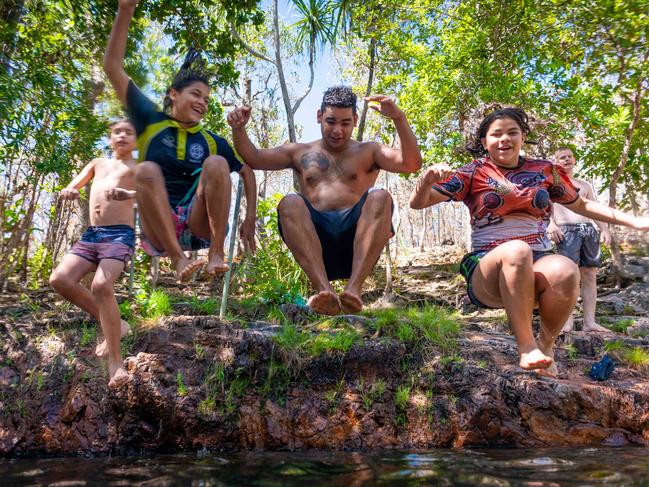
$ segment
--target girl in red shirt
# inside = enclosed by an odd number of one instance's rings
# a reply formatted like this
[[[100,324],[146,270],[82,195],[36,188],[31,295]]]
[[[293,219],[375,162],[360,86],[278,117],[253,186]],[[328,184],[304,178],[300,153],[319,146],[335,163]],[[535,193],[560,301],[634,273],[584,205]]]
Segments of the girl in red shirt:
[[[478,306],[505,309],[520,352],[520,366],[524,369],[538,369],[555,376],[558,370],[554,362],[553,345],[564,323],[572,312],[579,293],[579,269],[570,259],[553,253],[546,231],[551,211],[551,202],[559,202],[574,212],[596,220],[643,230],[649,229],[649,219],[635,217],[579,196],[578,191],[561,168],[548,161],[528,158],[520,155],[522,145],[530,131],[527,114],[519,108],[503,108],[493,112],[481,122],[473,146],[469,149],[479,158],[455,171],[444,164],[429,167],[418,182],[410,200],[411,208],[420,209],[450,200],[464,202],[470,210],[472,229],[472,250],[461,262],[461,271],[467,282],[469,299]],[[532,309],[539,308],[542,327],[536,339],[532,330]]]

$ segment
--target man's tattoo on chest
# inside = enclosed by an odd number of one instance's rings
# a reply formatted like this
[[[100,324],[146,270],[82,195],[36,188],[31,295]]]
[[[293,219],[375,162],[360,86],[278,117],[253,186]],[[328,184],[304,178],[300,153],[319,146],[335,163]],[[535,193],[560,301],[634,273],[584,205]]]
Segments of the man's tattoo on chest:
[[[318,168],[323,172],[328,170],[330,166],[330,162],[325,155],[319,152],[314,151],[310,152],[307,152],[301,156],[301,162],[304,169],[309,169],[313,164],[317,164]]]

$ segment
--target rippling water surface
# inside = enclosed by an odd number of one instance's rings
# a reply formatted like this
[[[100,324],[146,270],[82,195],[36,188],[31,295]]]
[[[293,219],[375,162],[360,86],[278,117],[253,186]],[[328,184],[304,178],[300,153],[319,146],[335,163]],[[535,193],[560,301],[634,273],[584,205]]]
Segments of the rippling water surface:
[[[307,452],[299,453],[277,452],[224,454],[212,453],[161,455],[146,457],[26,459],[0,459],[0,485],[57,485],[61,487],[88,485],[146,485],[155,486],[178,485],[215,486],[294,486],[419,485],[488,486],[561,486],[610,485],[649,486],[649,448],[601,448],[487,450],[439,450],[404,452]]]

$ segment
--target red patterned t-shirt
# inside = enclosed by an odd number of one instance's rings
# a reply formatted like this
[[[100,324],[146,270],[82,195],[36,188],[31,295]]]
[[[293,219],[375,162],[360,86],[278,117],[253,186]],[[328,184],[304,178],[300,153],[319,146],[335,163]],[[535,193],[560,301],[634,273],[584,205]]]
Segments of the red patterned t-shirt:
[[[546,233],[551,211],[551,202],[566,204],[573,203],[579,197],[578,192],[562,168],[548,161],[521,158],[519,166],[515,168],[507,168],[496,165],[488,156],[459,168],[450,178],[432,186],[451,200],[464,202],[470,211],[472,230],[472,246],[474,251],[489,250],[506,241],[517,239],[528,242],[533,250],[550,250],[551,244]]]

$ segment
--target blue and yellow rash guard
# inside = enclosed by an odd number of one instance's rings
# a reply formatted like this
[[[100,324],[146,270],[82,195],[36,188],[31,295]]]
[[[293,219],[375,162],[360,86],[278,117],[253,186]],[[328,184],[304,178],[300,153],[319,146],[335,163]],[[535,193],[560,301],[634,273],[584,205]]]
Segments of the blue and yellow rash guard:
[[[161,167],[171,207],[175,208],[181,204],[189,204],[196,189],[195,183],[200,176],[200,169],[205,159],[210,155],[218,155],[224,157],[228,163],[231,172],[238,172],[243,168],[242,163],[226,140],[199,125],[188,128],[181,127],[178,122],[160,110],[131,80],[128,86],[126,98],[126,110],[136,129],[139,161],[153,161]]]

